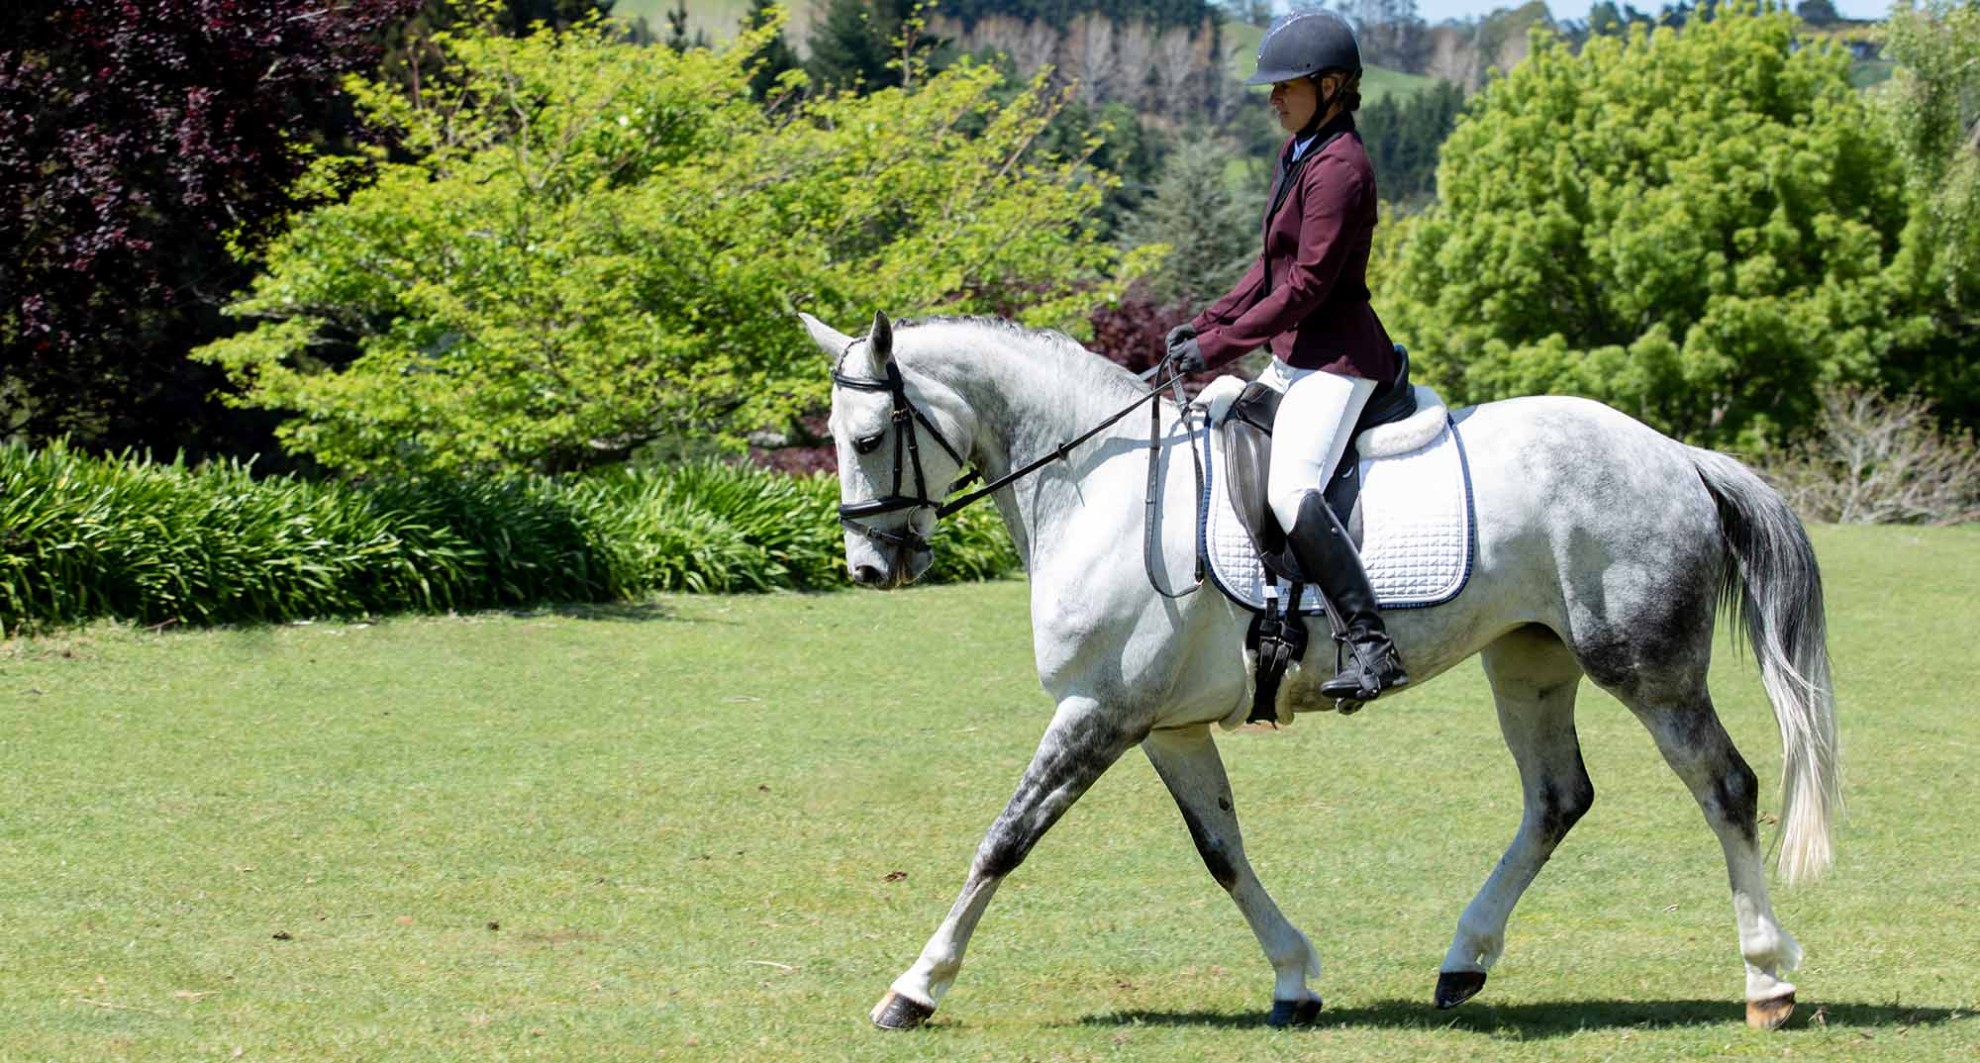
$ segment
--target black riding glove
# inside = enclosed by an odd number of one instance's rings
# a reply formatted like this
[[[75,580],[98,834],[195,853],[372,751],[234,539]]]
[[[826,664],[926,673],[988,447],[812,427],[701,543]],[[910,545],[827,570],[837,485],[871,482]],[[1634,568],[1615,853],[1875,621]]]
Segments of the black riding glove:
[[[1172,363],[1178,371],[1187,374],[1203,372],[1207,367],[1197,339],[1192,336],[1170,346],[1168,354]]]
[[[1168,332],[1165,342],[1165,350],[1173,351],[1184,341],[1195,337],[1199,334],[1193,325],[1186,323],[1174,327]]]

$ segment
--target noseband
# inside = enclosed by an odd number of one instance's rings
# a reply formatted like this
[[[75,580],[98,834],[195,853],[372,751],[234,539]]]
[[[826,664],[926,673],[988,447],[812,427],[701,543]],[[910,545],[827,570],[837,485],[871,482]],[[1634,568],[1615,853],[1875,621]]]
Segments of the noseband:
[[[942,511],[941,499],[928,495],[918,446],[917,423],[926,429],[960,469],[968,463],[926,415],[909,400],[897,362],[889,358],[884,379],[846,376],[835,365],[831,378],[839,386],[858,391],[891,393],[894,449],[891,492],[883,497],[837,507],[841,525],[870,539],[898,548],[916,551],[927,549],[929,542],[913,525],[912,520],[896,532],[866,524],[861,519],[901,510],[934,509]],[[903,494],[903,469],[912,467],[915,495]],[[944,492],[944,497],[971,479],[973,474],[962,476]]]

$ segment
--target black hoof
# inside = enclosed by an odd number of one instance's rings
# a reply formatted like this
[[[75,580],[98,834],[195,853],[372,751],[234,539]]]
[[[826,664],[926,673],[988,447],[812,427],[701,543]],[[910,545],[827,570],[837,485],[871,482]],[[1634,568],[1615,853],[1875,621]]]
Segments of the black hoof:
[[[1458,971],[1440,972],[1435,993],[1435,1003],[1437,1008],[1445,1010],[1455,1007],[1470,999],[1483,989],[1488,975],[1484,972]]]
[[[1317,999],[1296,1001],[1284,1000],[1275,1000],[1272,1008],[1267,1017],[1267,1025],[1275,1028],[1281,1028],[1309,1026],[1315,1023],[1322,1008],[1322,1001]]]
[[[869,1016],[876,1026],[884,1029],[905,1030],[921,1027],[934,1013],[935,1008],[920,1003],[890,990]]]

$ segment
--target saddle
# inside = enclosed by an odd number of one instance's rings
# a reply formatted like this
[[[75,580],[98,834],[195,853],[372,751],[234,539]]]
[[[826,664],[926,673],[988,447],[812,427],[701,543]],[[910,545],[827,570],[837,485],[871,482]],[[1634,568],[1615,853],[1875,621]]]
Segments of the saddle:
[[[1221,425],[1231,502],[1258,549],[1261,561],[1271,574],[1294,584],[1312,584],[1288,548],[1284,532],[1266,499],[1273,426],[1282,393],[1259,383],[1248,384],[1233,403]],[[1415,392],[1409,381],[1409,357],[1404,347],[1396,345],[1399,369],[1394,379],[1379,383],[1349,433],[1349,443],[1334,474],[1324,488],[1324,497],[1359,549],[1364,534],[1360,510],[1359,452],[1355,441],[1364,430],[1406,419],[1417,412]]]
[[[1247,632],[1247,648],[1256,655],[1253,703],[1247,722],[1275,722],[1278,690],[1289,665],[1302,659],[1308,642],[1305,627],[1299,618],[1301,587],[1317,583],[1303,572],[1267,499],[1273,428],[1282,393],[1255,381],[1245,387],[1226,414],[1221,426],[1230,498],[1268,573],[1291,584],[1290,596],[1282,604],[1270,590],[1264,610],[1255,614]],[[1398,370],[1394,379],[1379,383],[1349,432],[1349,441],[1336,471],[1323,487],[1323,498],[1349,532],[1357,550],[1361,545],[1359,452],[1355,441],[1364,430],[1410,418],[1418,408],[1410,381],[1407,350],[1397,344]],[[1338,640],[1343,633],[1333,608],[1326,614]],[[1343,703],[1340,710],[1350,713],[1360,705]]]

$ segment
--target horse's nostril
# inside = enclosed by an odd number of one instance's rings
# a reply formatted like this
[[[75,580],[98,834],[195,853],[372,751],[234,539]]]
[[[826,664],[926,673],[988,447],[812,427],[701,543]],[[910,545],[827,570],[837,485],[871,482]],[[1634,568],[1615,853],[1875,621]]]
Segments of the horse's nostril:
[[[873,565],[861,564],[856,567],[853,576],[855,582],[864,585],[877,585],[884,581],[884,575],[880,569]]]

